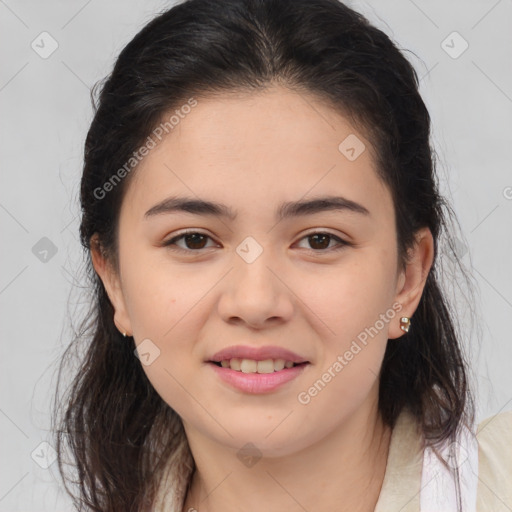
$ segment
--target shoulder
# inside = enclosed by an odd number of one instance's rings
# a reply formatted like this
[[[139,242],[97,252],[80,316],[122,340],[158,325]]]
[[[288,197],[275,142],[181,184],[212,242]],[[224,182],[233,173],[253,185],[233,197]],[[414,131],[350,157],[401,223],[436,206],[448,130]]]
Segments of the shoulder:
[[[512,411],[507,411],[490,417],[479,423],[476,434],[478,445],[478,458],[479,462],[477,499],[478,503],[477,511],[491,511],[511,510],[512,506]]]
[[[490,417],[479,423],[476,434],[479,446],[479,456],[484,461],[491,460],[505,469],[512,470],[512,411],[508,411]]]

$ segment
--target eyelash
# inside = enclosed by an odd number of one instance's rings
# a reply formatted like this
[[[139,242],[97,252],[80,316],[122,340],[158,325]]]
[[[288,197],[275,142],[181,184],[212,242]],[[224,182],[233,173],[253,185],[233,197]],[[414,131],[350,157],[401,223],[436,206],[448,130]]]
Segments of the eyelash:
[[[188,230],[162,243],[162,246],[166,247],[172,250],[180,252],[191,253],[195,252],[198,253],[209,248],[197,249],[184,249],[178,246],[172,247],[177,241],[190,235],[196,234],[204,236],[210,239],[213,239],[205,233],[193,230]],[[311,236],[320,234],[329,236],[340,244],[337,247],[324,249],[306,249],[316,254],[340,250],[347,246],[351,246],[352,244],[331,233],[323,231],[316,231],[305,234],[300,240],[302,240]]]

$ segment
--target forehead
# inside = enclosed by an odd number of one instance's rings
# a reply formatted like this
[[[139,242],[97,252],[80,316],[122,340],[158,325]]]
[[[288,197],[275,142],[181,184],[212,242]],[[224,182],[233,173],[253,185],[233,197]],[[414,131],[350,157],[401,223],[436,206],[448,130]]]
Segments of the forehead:
[[[186,195],[223,202],[238,212],[250,207],[262,211],[286,200],[295,201],[303,197],[337,193],[358,202],[365,202],[378,214],[387,214],[392,206],[389,192],[377,175],[370,141],[344,117],[314,97],[276,87],[257,94],[229,95],[212,98],[198,98],[197,103],[143,159],[136,170],[123,203],[132,205],[130,210],[140,217],[155,203],[170,195]]]

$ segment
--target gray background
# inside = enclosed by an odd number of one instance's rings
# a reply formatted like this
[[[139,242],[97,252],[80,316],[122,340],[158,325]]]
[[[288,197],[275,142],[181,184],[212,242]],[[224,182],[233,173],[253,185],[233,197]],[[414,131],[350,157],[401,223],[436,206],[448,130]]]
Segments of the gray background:
[[[158,12],[173,2],[128,0],[120,1],[44,1],[0,0],[0,48],[1,160],[0,219],[2,233],[0,291],[1,322],[0,467],[0,511],[58,511],[72,508],[61,487],[56,482],[56,463],[41,468],[51,460],[51,449],[43,443],[49,438],[49,411],[55,380],[55,362],[73,335],[69,318],[78,319],[88,296],[81,294],[82,253],[78,241],[78,193],[85,135],[92,115],[88,89],[110,71],[118,51]],[[432,116],[441,186],[461,221],[458,252],[476,279],[476,316],[461,308],[464,333],[478,387],[477,421],[512,408],[511,339],[512,297],[512,179],[510,151],[512,144],[512,0],[435,1],[387,0],[349,3],[364,14],[399,45],[418,55],[407,54],[421,76],[421,91]],[[39,36],[46,30],[59,46],[48,58],[42,58],[30,45],[39,45],[38,51],[51,49],[49,36]],[[459,55],[466,40],[470,47]]]

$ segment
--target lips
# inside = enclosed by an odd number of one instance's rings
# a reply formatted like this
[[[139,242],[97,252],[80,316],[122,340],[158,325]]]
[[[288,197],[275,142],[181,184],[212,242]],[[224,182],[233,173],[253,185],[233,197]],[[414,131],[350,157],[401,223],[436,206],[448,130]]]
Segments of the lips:
[[[262,361],[270,359],[282,359],[286,361],[290,361],[297,364],[310,362],[305,358],[289,350],[276,346],[253,347],[245,345],[235,345],[221,350],[212,355],[208,360],[208,362],[220,363],[222,361],[233,359],[245,359],[257,361]]]

